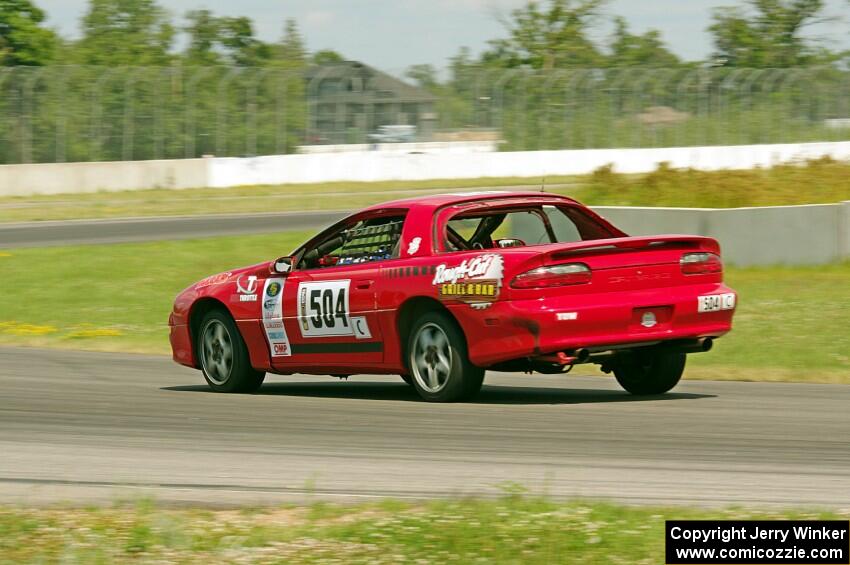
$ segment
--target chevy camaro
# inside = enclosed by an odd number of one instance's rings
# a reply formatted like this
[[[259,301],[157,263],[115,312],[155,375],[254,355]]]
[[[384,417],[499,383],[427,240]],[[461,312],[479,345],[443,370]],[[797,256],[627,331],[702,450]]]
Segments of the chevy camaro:
[[[567,197],[542,193],[498,193],[491,192],[428,196],[379,204],[352,215],[325,230],[285,257],[210,276],[190,286],[177,297],[169,321],[174,361],[200,370],[213,391],[250,392],[260,388],[266,373],[286,374],[303,373],[343,377],[360,373],[398,374],[427,401],[457,401],[471,398],[480,390],[486,370],[558,374],[584,362],[597,364],[632,394],[661,394],[676,386],[684,370],[686,354],[710,350],[712,340],[730,332],[737,296],[723,281],[719,245],[713,238],[683,235],[629,237],[590,209]]]

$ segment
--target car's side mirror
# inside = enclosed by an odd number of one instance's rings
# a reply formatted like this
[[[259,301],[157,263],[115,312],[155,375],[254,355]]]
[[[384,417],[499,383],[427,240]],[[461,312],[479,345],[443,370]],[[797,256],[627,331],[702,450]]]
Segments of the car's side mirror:
[[[274,274],[288,274],[292,270],[293,262],[293,258],[288,256],[284,256],[277,259],[270,265],[270,271]]]

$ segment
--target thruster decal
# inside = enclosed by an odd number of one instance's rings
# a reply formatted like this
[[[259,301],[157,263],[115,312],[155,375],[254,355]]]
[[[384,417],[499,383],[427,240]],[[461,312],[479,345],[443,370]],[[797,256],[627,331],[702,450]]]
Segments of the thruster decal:
[[[262,319],[264,328],[270,347],[272,357],[287,357],[292,355],[291,349],[283,321],[283,291],[285,279],[281,278],[270,278],[265,281],[262,297]]]

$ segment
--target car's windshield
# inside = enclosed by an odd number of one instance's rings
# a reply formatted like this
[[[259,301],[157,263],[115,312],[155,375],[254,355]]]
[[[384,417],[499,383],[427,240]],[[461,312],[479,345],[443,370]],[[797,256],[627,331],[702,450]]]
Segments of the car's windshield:
[[[512,247],[571,242],[612,237],[616,236],[588,215],[575,207],[547,205],[531,205],[501,209],[485,209],[462,212],[450,218],[446,225],[444,236],[444,249],[451,251],[470,249],[483,249],[499,247]]]

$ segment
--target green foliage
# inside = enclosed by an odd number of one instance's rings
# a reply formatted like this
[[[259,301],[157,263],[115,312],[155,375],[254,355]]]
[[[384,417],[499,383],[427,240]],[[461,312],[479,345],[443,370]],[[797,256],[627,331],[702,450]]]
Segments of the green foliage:
[[[219,41],[220,23],[210,10],[203,9],[190,11],[185,15],[189,24],[183,28],[189,37],[189,44],[184,55],[187,64],[206,65],[216,65],[221,64],[222,58],[216,50]]]
[[[545,7],[534,1],[512,12],[512,19],[505,23],[509,37],[491,41],[491,48],[481,57],[484,65],[493,65],[506,68],[523,67],[535,69],[550,69],[576,67],[598,67],[603,63],[604,57],[588,36],[589,28],[599,17],[601,8],[608,0],[550,0]]]
[[[312,64],[317,65],[332,65],[341,63],[345,61],[345,59],[341,54],[334,50],[330,49],[323,49],[314,53],[311,59]]]
[[[433,91],[439,86],[439,81],[437,75],[437,71],[431,64],[417,64],[408,68],[406,72],[406,77],[412,80],[417,86]]]
[[[615,31],[610,45],[611,53],[608,58],[608,65],[617,67],[636,66],[670,68],[678,66],[680,62],[679,58],[665,47],[657,30],[650,30],[641,35],[635,35],[629,32],[626,20],[618,16],[615,20]]]
[[[838,56],[815,48],[802,32],[807,25],[818,22],[824,7],[824,0],[747,0],[754,13],[750,15],[738,7],[719,8],[714,11],[713,22],[709,28],[714,38],[715,49],[714,64],[733,67],[772,68],[801,66],[829,62]]]
[[[172,59],[170,52],[175,32],[166,12],[153,0],[90,0],[89,9],[82,21],[83,36],[74,49],[77,62],[84,64],[112,66],[121,65],[148,66],[167,65]]]
[[[503,563],[518,564],[580,563],[584,564],[657,563],[663,559],[665,520],[684,519],[720,520],[847,519],[849,513],[792,509],[650,507],[586,501],[556,502],[542,498],[518,496],[492,500],[472,499],[409,502],[389,500],[364,504],[318,504],[283,508],[270,507],[249,511],[154,508],[148,512],[126,507],[80,509],[65,507],[44,509],[0,508],[0,553],[11,563],[276,563],[299,564],[322,563]]]
[[[613,173],[610,166],[602,167],[593,173],[586,184],[573,193],[584,202],[595,205],[636,206],[657,206],[711,208],[794,205],[821,203],[833,203],[850,200],[850,164],[823,158],[800,164],[785,164],[766,169],[715,171],[702,171],[691,169],[674,169],[665,164],[647,175],[625,175]]]
[[[53,59],[58,40],[54,33],[50,30],[42,27],[45,19],[45,13],[29,0],[0,0],[0,66],[14,66],[18,65],[31,66],[45,65]]]

